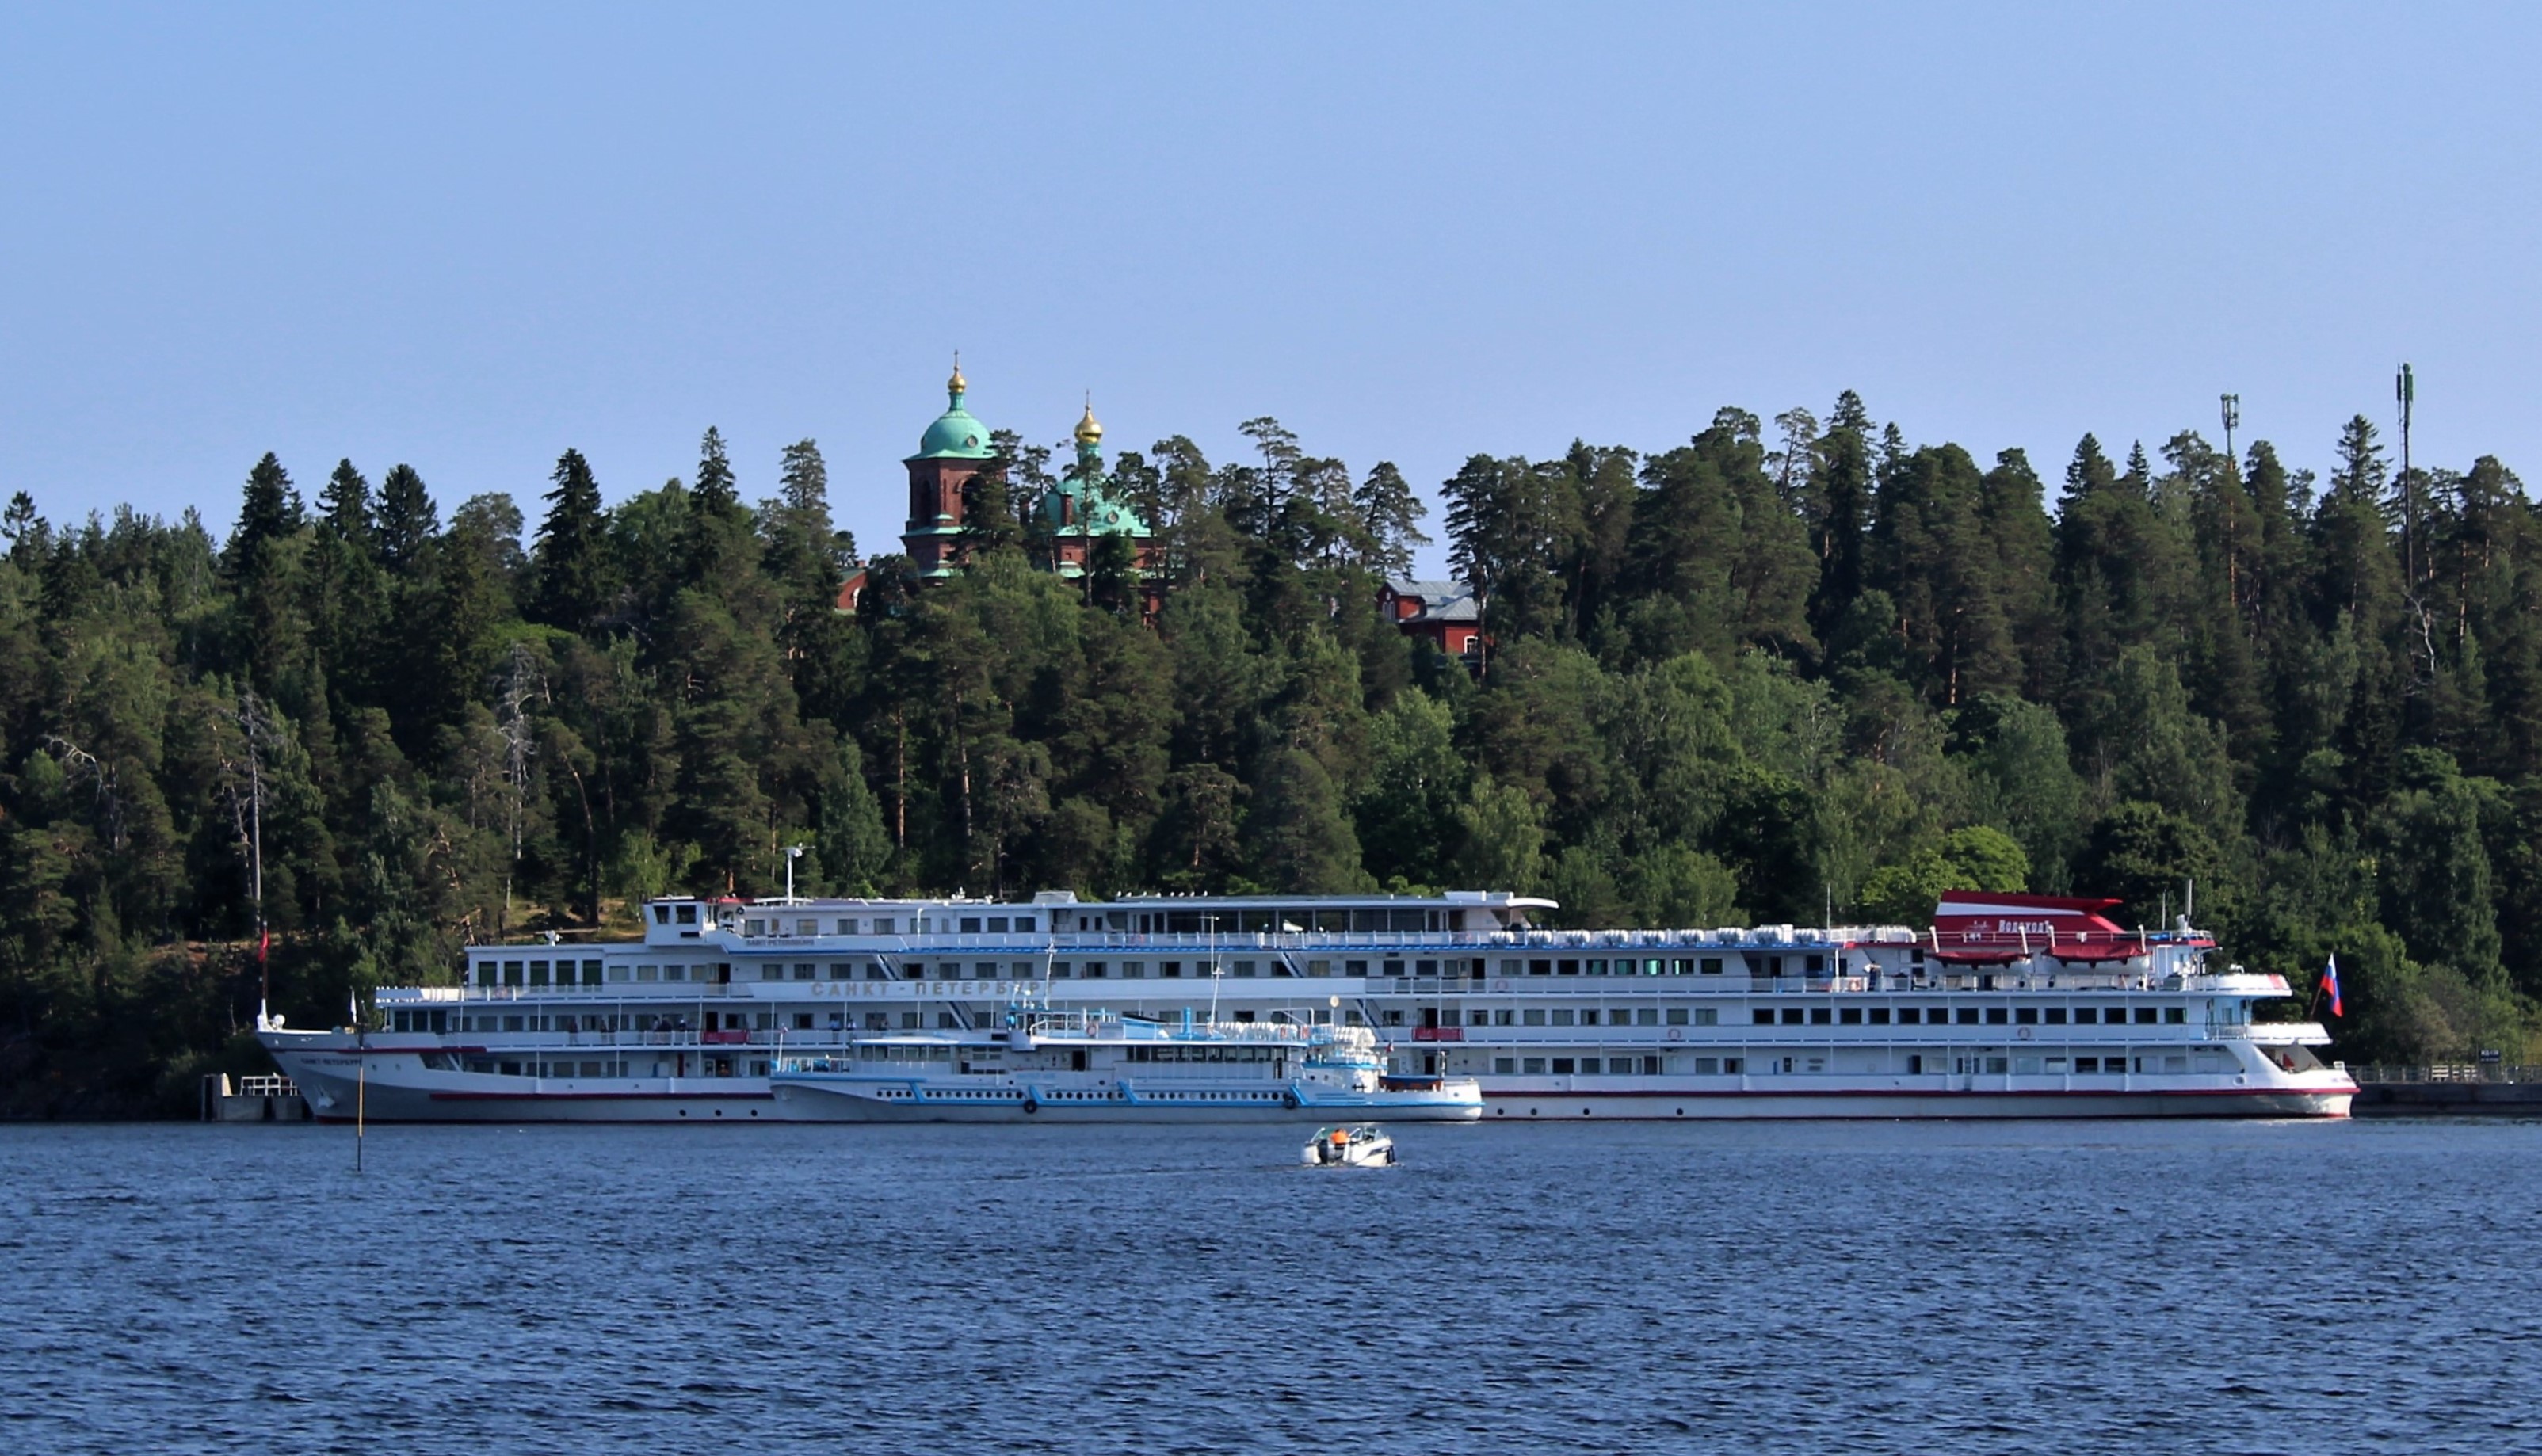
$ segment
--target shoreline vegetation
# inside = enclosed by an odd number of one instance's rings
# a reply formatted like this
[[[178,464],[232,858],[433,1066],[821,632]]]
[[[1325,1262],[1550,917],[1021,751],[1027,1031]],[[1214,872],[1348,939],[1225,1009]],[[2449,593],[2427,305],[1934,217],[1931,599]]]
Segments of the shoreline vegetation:
[[[667,890],[776,894],[792,844],[802,892],[1497,888],[1554,896],[1568,924],[1918,923],[1950,887],[2120,895],[2126,923],[2167,924],[2189,889],[2230,958],[2309,987],[2335,950],[2349,1006],[2336,1053],[2357,1062],[2534,1056],[2542,968],[2542,520],[2500,461],[2396,473],[2366,419],[2348,424],[2319,476],[2260,441],[2234,460],[2192,431],[2115,459],[2087,435],[2051,486],[2022,452],[1912,445],[1848,392],[1826,417],[1723,409],[1685,443],[1650,452],[1578,444],[1539,459],[1474,456],[1443,487],[1452,563],[1480,599],[1488,645],[1470,664],[1398,632],[1377,610],[1382,582],[1408,574],[1426,508],[1392,465],[1358,473],[1257,418],[1245,457],[1214,464],[1182,436],[1114,459],[1108,486],[1153,525],[1154,576],[1113,537],[1071,579],[1035,509],[1069,452],[997,435],[998,468],[968,487],[961,575],[922,587],[899,555],[861,556],[829,518],[826,465],[810,440],[786,448],[756,506],[711,429],[695,472],[608,507],[586,462],[567,450],[544,489],[439,505],[415,470],[336,467],[309,501],[273,456],[254,464],[230,538],[122,509],[57,529],[19,491],[0,522],[0,1116],[187,1116],[200,1072],[265,1069],[251,1037],[263,944],[274,1011],[330,1024],[369,985],[448,983],[467,941],[632,931],[629,903]],[[854,568],[867,574],[855,612],[834,609]]]

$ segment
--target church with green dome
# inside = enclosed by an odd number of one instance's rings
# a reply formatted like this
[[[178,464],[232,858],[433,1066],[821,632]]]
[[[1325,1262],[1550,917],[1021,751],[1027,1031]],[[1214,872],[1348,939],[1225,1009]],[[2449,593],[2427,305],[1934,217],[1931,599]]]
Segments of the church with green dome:
[[[947,385],[948,406],[923,433],[917,453],[906,459],[910,506],[901,541],[920,580],[945,580],[962,569],[971,537],[965,515],[969,487],[976,478],[1004,473],[1008,464],[997,452],[989,429],[966,408],[967,384],[957,361]],[[1102,428],[1088,402],[1074,432],[1076,463],[1037,501],[1015,501],[1016,512],[1029,537],[1045,545],[1044,564],[1070,580],[1084,576],[1093,559],[1095,546],[1105,538],[1126,538],[1136,569],[1143,575],[1153,566],[1153,531],[1134,506],[1114,494],[1101,453]]]

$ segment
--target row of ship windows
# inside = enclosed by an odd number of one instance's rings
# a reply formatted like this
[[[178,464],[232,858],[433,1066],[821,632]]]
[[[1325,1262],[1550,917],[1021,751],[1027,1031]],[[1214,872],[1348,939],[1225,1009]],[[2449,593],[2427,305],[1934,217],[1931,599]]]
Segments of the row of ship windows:
[[[1680,1060],[1693,1075],[1726,1075],[1827,1072],[1826,1056],[1713,1057],[1668,1058],[1645,1056],[1499,1056],[1492,1059],[1493,1075],[1578,1075],[1610,1076],[1661,1075],[1678,1070],[1667,1062]],[[1906,1074],[2017,1075],[2068,1075],[2186,1074],[2192,1069],[2186,1055],[2033,1056],[1980,1054],[1959,1056],[1906,1056]]]
[[[2131,1007],[2044,1006],[1926,1007],[1906,1006],[1895,1008],[1895,1025],[2130,1025]],[[1803,1009],[1756,1007],[1753,1014],[1756,1025],[1864,1025],[1867,1009],[1869,1025],[1892,1025],[1891,1007],[1821,1007]],[[2139,1006],[2132,1008],[2132,1024],[2186,1024],[2186,1007],[2177,1005],[2165,1007]]]
[[[597,986],[605,983],[725,982],[732,980],[731,963],[650,962],[610,966],[599,960],[487,960],[476,964],[476,983],[482,987]],[[898,978],[879,961],[863,963],[762,963],[757,970],[761,982],[921,979],[1032,980],[1040,976],[1040,964],[1032,961],[909,964]],[[1126,979],[1207,977],[1220,971],[1236,979],[1297,975],[1287,962],[1238,959],[1216,961],[1160,960],[1059,960],[1048,967],[1052,979]],[[1502,960],[1501,976],[1653,976],[1724,974],[1722,957]],[[1304,964],[1307,977],[1483,978],[1488,974],[1484,959],[1309,959]],[[1750,971],[1769,978],[1785,975],[1783,956],[1762,956]],[[1824,976],[1825,956],[1791,957],[1801,975]]]
[[[1978,1007],[1753,1007],[1754,1025],[2186,1025],[2186,1007],[2038,1007],[2001,1005]],[[1464,1024],[1469,1027],[1719,1026],[1718,1007],[1564,1008],[1467,1010]],[[465,1032],[665,1032],[693,1030],[687,1014],[642,1015],[587,1013],[578,1015],[481,1014],[460,1016],[458,1030]],[[704,1011],[704,1030],[840,1030],[859,1025],[865,1030],[921,1030],[927,1025],[921,1011],[865,1011],[858,1023],[850,1013],[832,1011],[816,1024],[817,1012],[717,1012]],[[390,1025],[396,1032],[447,1033],[451,1028],[444,1010],[395,1010]],[[936,1029],[960,1029],[964,1023],[951,1011],[936,1012]],[[1382,1013],[1383,1026],[1405,1026],[1406,1012],[1392,1008]],[[1233,1013],[1236,1021],[1251,1022],[1256,1014],[1249,1008]],[[1359,1011],[1346,1013],[1351,1024],[1365,1024]],[[1452,1011],[1441,1018],[1454,1025]]]

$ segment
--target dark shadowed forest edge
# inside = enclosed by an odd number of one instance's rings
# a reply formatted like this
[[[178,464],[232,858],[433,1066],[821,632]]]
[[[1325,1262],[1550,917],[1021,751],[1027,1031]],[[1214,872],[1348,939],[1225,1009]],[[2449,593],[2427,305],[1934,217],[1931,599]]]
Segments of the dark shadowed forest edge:
[[[2542,521],[2499,461],[2399,473],[2361,416],[2335,443],[2326,480],[2258,443],[2238,462],[2192,432],[2116,462],[2086,436],[2052,493],[2020,450],[1981,465],[1957,445],[1912,447],[1846,394],[1827,420],[1725,409],[1687,443],[1654,454],[1581,444],[1542,460],[1474,456],[1444,488],[1454,564],[1480,590],[1492,641],[1479,676],[1379,618],[1378,582],[1407,568],[1423,507],[1391,465],[1356,476],[1266,418],[1245,425],[1254,458],[1214,466],[1180,436],[1114,462],[1114,482],[1158,527],[1160,608],[1149,623],[1125,546],[1101,548],[1082,581],[1035,569],[1051,545],[1010,502],[1046,487],[1051,451],[1000,436],[1007,469],[973,488],[967,576],[921,590],[885,555],[854,617],[832,609],[855,546],[831,525],[825,465],[809,440],[788,448],[756,509],[710,430],[695,473],[609,508],[579,454],[560,460],[533,530],[511,497],[481,494],[443,515],[413,470],[336,467],[309,505],[272,456],[254,466],[231,539],[125,511],[57,531],[23,491],[7,508],[0,593],[0,1108],[29,1116],[183,1113],[201,1070],[263,1068],[245,1028],[259,996],[248,832],[261,828],[273,1007],[304,1024],[341,1021],[351,989],[449,980],[468,940],[633,929],[626,902],[669,889],[775,891],[792,842],[805,891],[1493,887],[1552,895],[1573,925],[1921,920],[1948,885],[2123,895],[2131,923],[2176,915],[2187,884],[2232,959],[2308,983],[2335,949],[2351,1016],[2334,1029],[2351,1059],[2528,1051],[2542,970]]]

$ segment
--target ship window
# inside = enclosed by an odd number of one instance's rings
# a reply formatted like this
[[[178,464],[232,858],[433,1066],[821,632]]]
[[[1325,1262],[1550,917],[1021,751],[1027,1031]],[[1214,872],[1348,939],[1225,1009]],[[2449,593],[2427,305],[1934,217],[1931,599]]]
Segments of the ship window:
[[[506,1015],[503,1019],[503,1030],[507,1032],[520,1032],[524,1030],[524,1017],[517,1015]]]
[[[1576,1014],[1569,1008],[1557,1008],[1553,1010],[1551,1024],[1555,1026],[1570,1026],[1574,1024]]]
[[[1986,1074],[2000,1075],[2009,1072],[2009,1058],[2004,1056],[1988,1056],[1983,1059]]]
[[[669,907],[661,905],[656,905],[651,908],[655,924],[669,924]]]
[[[777,964],[765,964],[760,969],[760,980],[765,981],[776,981],[783,980],[785,974],[785,967]]]
[[[1694,1024],[1700,1026],[1718,1026],[1718,1008],[1705,1007],[1695,1009],[1693,1016]]]
[[[1002,916],[990,917],[986,920],[986,932],[991,933],[1008,933],[1009,918]]]
[[[1897,1022],[1902,1025],[1917,1025],[1921,1019],[1921,1010],[1916,1007],[1909,1006],[1897,1008]]]
[[[813,1013],[805,1012],[793,1013],[792,1026],[794,1030],[803,1031],[809,1031],[813,1029]]]
[[[1544,1026],[1546,1022],[1546,1011],[1540,1008],[1527,1008],[1523,1013],[1523,1024],[1527,1026]]]
[[[762,935],[766,933],[766,923],[764,919],[753,918],[745,920],[744,927],[744,935],[753,937]]]
[[[1688,1008],[1673,1007],[1666,1010],[1666,1024],[1673,1026],[1683,1026],[1688,1024],[1689,1018]]]
[[[1420,977],[1429,978],[1438,976],[1438,962],[1434,960],[1422,960],[1415,963],[1415,974]]]
[[[1580,974],[1580,961],[1572,959],[1564,959],[1557,962],[1557,974],[1564,976],[1575,976]]]
[[[1490,1022],[1489,1011],[1477,1009],[1469,1012],[1467,1024],[1473,1026],[1488,1026]]]
[[[1232,974],[1238,978],[1250,979],[1257,975],[1257,966],[1254,961],[1246,960],[1241,960],[1233,963]]]
[[[1146,975],[1146,963],[1134,961],[1124,961],[1121,966],[1121,976],[1126,979],[1144,979]]]
[[[503,982],[505,985],[516,986],[523,984],[524,966],[522,962],[516,961],[503,962]]]
[[[1742,1073],[1744,1068],[1744,1059],[1740,1057],[1723,1057],[1722,1062],[1722,1073],[1728,1075],[1738,1075]]]
[[[1817,1025],[1827,1025],[1832,1022],[1832,1008],[1823,1007],[1810,1008],[1809,1015],[1810,1024]]]
[[[2164,1008],[2164,1021],[2169,1024],[2185,1024],[2186,1016],[2186,1008],[2178,1006]]]
[[[1511,1026],[1514,1021],[1514,1012],[1509,1009],[1501,1009],[1493,1013],[1493,1025],[1498,1026]]]
[[[792,966],[792,980],[799,982],[808,982],[816,979],[816,966],[808,963],[797,963]]]
[[[2046,1024],[2053,1025],[2066,1025],[2066,1009],[2061,1007],[2046,1008],[2045,1015]]]
[[[1891,1021],[1891,1012],[1889,1008],[1883,1007],[1870,1008],[1869,1015],[1869,1023],[1873,1025],[1889,1025]]]
[[[949,1011],[938,1011],[937,1016],[937,1030],[958,1030],[958,1024],[953,1013]]]
[[[1528,964],[1528,974],[1532,976],[1548,976],[1553,974],[1553,962],[1548,959],[1531,959]]]
[[[1659,1024],[1659,1012],[1657,1008],[1637,1008],[1634,1014],[1635,1024],[1645,1026],[1654,1026]]]
[[[1494,1058],[1492,1064],[1493,1072],[1498,1075],[1512,1075],[1516,1073],[1516,1058],[1503,1056]]]
[[[2016,1007],[2014,1018],[2015,1024],[2034,1025],[2039,1024],[2039,1013],[2037,1007]]]
[[[1850,1025],[1858,1025],[1863,1024],[1863,1012],[1861,1008],[1848,1007],[1840,1009],[1839,1024]]]
[[[1711,975],[1721,974],[1723,969],[1723,960],[1718,957],[1705,957],[1700,959],[1700,974]]]
[[[1348,960],[1344,962],[1343,976],[1353,978],[1365,978],[1368,973],[1368,962],[1364,960]]]
[[[587,986],[597,986],[603,983],[603,963],[595,959],[581,962],[582,983]]]
[[[1580,1013],[1580,1024],[1586,1026],[1600,1025],[1601,1013],[1598,1009],[1583,1009]],[[1620,1020],[1609,1024],[1623,1024]]]
[[[835,933],[843,936],[857,934],[857,919],[843,917],[835,921],[836,928]]]
[[[1575,1059],[1568,1057],[1556,1057],[1551,1059],[1551,1072],[1557,1075],[1572,1074],[1575,1070]]]
[[[1099,961],[1090,961],[1084,964],[1084,975],[1085,979],[1103,979],[1106,975],[1106,963]]]
[[[676,922],[680,924],[694,924],[698,922],[697,907],[693,905],[681,905],[675,908]]]
[[[1775,1020],[1775,1015],[1772,1009],[1760,1007],[1754,1010],[1753,1016],[1755,1024],[1761,1025],[1773,1025]]]
[[[1798,1025],[1804,1022],[1805,1014],[1803,1010],[1798,1008],[1787,1008],[1782,1011],[1781,1022],[1785,1025]]]
[[[874,919],[872,933],[879,935],[890,935],[895,933],[896,919],[889,917]]]
[[[1704,1056],[1694,1058],[1694,1072],[1698,1075],[1717,1075],[1720,1070],[1720,1058]]]
[[[663,980],[667,982],[678,982],[687,980],[687,967],[677,964],[671,964],[663,967]],[[703,970],[700,979],[705,980]]]
[[[982,918],[975,916],[960,917],[959,924],[960,933],[969,934],[982,933]]]
[[[1957,1024],[1970,1025],[1978,1024],[1980,1020],[1980,1013],[1978,1008],[1972,1007],[1962,1007],[1958,1009]]]
[[[2134,1020],[2138,1024],[2155,1024],[2157,1020],[2156,1007],[2136,1007]]]
[[[2163,1070],[2167,1073],[2185,1073],[2188,1069],[2188,1058],[2186,1055],[2172,1055],[2163,1056]]]
[[[2099,1057],[2080,1056],[2073,1059],[2073,1070],[2079,1074],[2097,1074],[2099,1070]]]
[[[2127,1009],[2123,1007],[2107,1007],[2103,1019],[2106,1025],[2124,1025],[2129,1021]]]
[[[1545,1071],[1545,1058],[1539,1057],[1527,1057],[1522,1059],[1523,1073],[1531,1075],[1539,1075]]]
[[[2000,1006],[1994,1006],[1985,1008],[1985,1023],[1991,1025],[2002,1025],[2007,1023],[2008,1017],[2008,1008]]]
[[[660,967],[648,964],[640,964],[635,968],[635,981],[641,983],[649,983],[657,981],[660,975]]]
[[[998,963],[975,963],[973,979],[995,981],[998,977]]]
[[[1405,963],[1401,960],[1389,960],[1382,962],[1382,975],[1392,978],[1401,978],[1405,973]]]
[[[1171,979],[1179,979],[1182,974],[1182,963],[1178,961],[1163,961],[1159,964],[1159,975],[1164,978]]]
[[[1824,973],[1826,964],[1824,955],[1810,955],[1806,957],[1805,967],[1807,974],[1816,975]]]
[[[1607,962],[1604,960],[1591,960],[1586,963],[1586,974],[1593,976],[1604,976],[1608,974]]]
[[[901,1030],[920,1030],[922,1025],[922,1013],[913,1010],[901,1012]]]
[[[2098,1014],[2096,1008],[2086,1006],[2074,1008],[2072,1014],[2074,1023],[2078,1025],[2092,1025],[2096,1023]]]
[[[1399,1009],[1389,1009],[1383,1013],[1383,1024],[1389,1026],[1399,1026],[1404,1024],[1404,1013]]]

